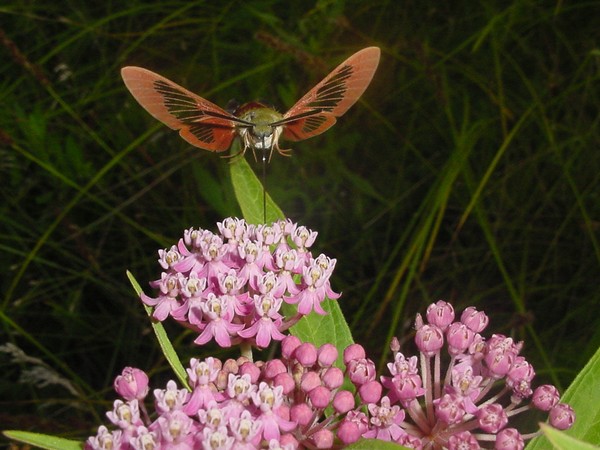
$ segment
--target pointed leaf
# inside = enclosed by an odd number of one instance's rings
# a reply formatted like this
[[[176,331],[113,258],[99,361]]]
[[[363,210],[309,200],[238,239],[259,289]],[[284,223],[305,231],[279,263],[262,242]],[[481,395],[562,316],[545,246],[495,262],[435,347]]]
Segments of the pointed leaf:
[[[39,448],[51,450],[81,450],[83,447],[83,443],[76,441],[48,435],[23,431],[7,430],[2,433],[10,439],[34,446]]]
[[[322,306],[329,313],[325,316],[312,313],[299,321],[290,331],[304,341],[319,345],[330,342],[340,350],[339,364],[342,357],[342,350],[353,342],[350,330],[337,301],[327,299]],[[231,164],[231,175],[236,195],[246,221],[253,223],[263,223],[263,212],[262,185],[244,158],[239,158],[239,160]],[[267,222],[271,221],[286,218],[278,205],[268,196],[267,201]],[[295,315],[295,306],[284,305],[284,312],[289,316]]]
[[[354,343],[351,332],[340,308],[337,300],[326,299],[322,304],[323,309],[328,313],[324,317],[313,312],[303,318],[295,325],[290,329],[291,333],[305,342],[310,342],[317,346],[320,346],[326,343],[331,343],[339,350],[339,354],[337,363],[338,367],[343,368],[343,349]],[[291,305],[286,305],[287,308],[296,308]],[[286,313],[289,309],[285,309]]]
[[[187,374],[184,368],[161,323],[152,318],[152,308],[145,305],[143,305],[148,315],[151,319],[151,324],[164,355],[179,380],[187,390],[191,390],[187,380]],[[136,293],[139,297],[142,292],[142,289],[137,281],[131,273],[127,270],[127,275]]]
[[[373,439],[362,439],[350,445],[344,447],[344,449],[349,450],[408,450],[407,448],[398,444],[386,441]]]
[[[600,378],[600,349],[598,349],[594,355],[578,375],[562,397],[561,401],[569,404],[575,411],[576,415],[576,419],[572,428],[566,431],[568,435],[587,442],[600,442],[600,410],[597,405],[600,404],[600,389],[598,389],[598,381]],[[527,446],[527,450],[546,450],[550,446],[546,437],[542,436],[535,439]]]
[[[600,447],[576,439],[559,430],[553,428],[546,424],[542,423],[540,426],[544,434],[556,450],[598,450]]]
[[[236,197],[241,208],[243,216],[247,222],[255,224],[265,223],[265,215],[263,201],[263,187],[247,162],[244,157],[239,157],[236,161],[232,162],[230,166],[231,177]],[[286,217],[267,192],[266,195],[266,222],[270,223]]]

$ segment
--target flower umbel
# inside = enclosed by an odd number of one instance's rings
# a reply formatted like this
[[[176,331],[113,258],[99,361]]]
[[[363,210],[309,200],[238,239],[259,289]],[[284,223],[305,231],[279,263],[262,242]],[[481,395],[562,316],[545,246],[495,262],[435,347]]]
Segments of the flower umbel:
[[[243,356],[225,361],[212,357],[190,360],[186,378],[191,390],[180,389],[172,379],[164,389],[153,389],[154,413],[148,413],[148,376],[139,369],[126,367],[113,384],[120,397],[106,415],[117,429],[111,432],[103,425],[86,443],[86,450],[250,450],[339,449],[364,438],[394,442],[413,449],[452,450],[488,448],[518,450],[540,431],[525,433],[515,427],[514,417],[533,409],[547,414],[550,425],[561,430],[571,427],[576,417],[571,406],[559,402],[558,389],[548,384],[533,389],[534,368],[520,353],[524,344],[502,335],[482,336],[490,320],[484,312],[468,306],[457,321],[453,306],[441,300],[429,306],[424,317],[416,314],[414,343],[420,354],[405,356],[396,337],[390,344],[393,357],[384,376],[377,374],[375,365],[360,344],[352,344],[343,350],[343,364],[337,366],[338,348],[328,343],[319,347],[283,332],[308,313],[326,314],[321,305],[326,298],[337,299],[328,282],[337,261],[324,255],[313,258],[309,249],[317,234],[288,220],[268,225],[252,226],[239,219],[226,219],[218,225],[220,233],[188,228],[176,246],[159,251],[160,279],[151,283],[159,292],[155,299],[142,294],[142,301],[153,308],[153,318],[163,320],[170,316],[199,333],[194,342],[200,345],[213,340],[222,347],[240,344]],[[246,350],[250,344],[265,349],[273,340],[281,341],[281,357],[254,362]],[[280,307],[284,303],[297,305],[297,314],[285,318]]]
[[[133,449],[137,450],[176,449],[196,450],[223,449],[302,449],[343,448],[363,437],[394,442],[413,449],[450,450],[488,448],[513,450],[524,448],[524,442],[540,432],[524,433],[511,424],[514,417],[531,409],[548,413],[549,424],[559,429],[570,428],[576,416],[570,406],[559,402],[558,391],[552,386],[530,387],[535,374],[531,365],[519,353],[523,345],[497,333],[486,339],[480,333],[484,312],[473,322],[473,309],[459,321],[448,321],[448,315],[428,315],[429,324],[417,316],[417,327],[426,330],[427,338],[414,337],[420,356],[404,356],[395,338],[392,343],[393,361],[387,364],[389,375],[377,377],[374,364],[367,356],[362,346],[353,343],[343,351],[344,370],[334,365],[338,355],[337,349],[329,343],[318,348],[293,336],[285,336],[281,343],[281,357],[264,362],[253,362],[244,357],[223,362],[211,357],[204,360],[192,359],[187,370],[192,391],[180,390],[174,381],[168,381],[166,389],[154,389],[155,414],[150,417],[144,410],[144,378],[138,369],[127,368],[117,380],[136,378],[142,381],[139,389],[123,389],[121,381],[114,385],[126,401],[116,400],[112,411],[106,415],[118,429],[111,432],[103,426],[86,443],[86,449]],[[453,345],[448,341],[465,317],[471,333],[461,333],[468,342]],[[354,388],[343,385],[344,373]],[[434,330],[444,323],[445,332]],[[451,306],[438,301],[436,307]]]
[[[411,448],[458,450],[474,448],[523,449],[524,441],[536,436],[538,432],[526,434],[508,426],[516,415],[533,409],[548,412],[550,425],[559,429],[570,428],[575,418],[574,411],[570,406],[559,402],[558,392],[554,386],[544,385],[533,390],[532,381],[536,372],[520,353],[524,343],[516,343],[510,338],[496,333],[487,339],[480,334],[487,326],[489,319],[483,312],[470,307],[464,311],[459,321],[454,321],[454,308],[444,301],[438,301],[427,309],[427,323],[417,314],[415,343],[420,352],[419,357],[407,357],[400,352],[396,340],[392,345],[394,361],[387,365],[391,376],[382,376],[380,380],[388,394],[369,408],[370,413],[378,407],[389,408],[390,403],[401,405],[407,418],[400,426],[401,432],[391,424],[370,418],[371,429],[369,435],[396,442]],[[341,438],[346,444],[354,440]]]
[[[289,221],[279,221],[269,225],[249,225],[242,219],[228,218],[218,224],[219,233],[193,228],[187,229],[177,245],[159,251],[159,264],[163,270],[160,278],[150,284],[160,292],[156,298],[141,294],[142,302],[154,308],[153,317],[161,322],[169,316],[198,332],[195,344],[202,345],[213,340],[222,348],[238,344],[251,344],[261,348],[268,347],[272,340],[281,341],[286,330],[304,316],[314,311],[320,314],[326,314],[321,305],[326,298],[336,299],[340,296],[331,289],[329,279],[337,261],[324,255],[313,258],[309,248],[315,241],[317,233]],[[282,303],[297,304],[297,314],[285,318],[281,310]]]

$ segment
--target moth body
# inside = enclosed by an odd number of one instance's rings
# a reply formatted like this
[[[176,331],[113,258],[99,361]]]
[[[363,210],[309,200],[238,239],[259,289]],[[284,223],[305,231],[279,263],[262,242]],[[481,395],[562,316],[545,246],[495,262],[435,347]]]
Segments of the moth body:
[[[289,150],[279,148],[279,139],[283,138],[292,141],[304,140],[322,133],[335,124],[338,117],[344,114],[361,96],[371,81],[379,62],[380,50],[376,47],[368,47],[357,52],[344,61],[300,99],[284,115],[258,102],[247,103],[232,113],[197,95],[162,76],[143,68],[130,66],[122,68],[121,73],[126,86],[134,97],[151,115],[171,128],[179,131],[180,136],[192,145],[212,152],[222,152],[229,149],[234,138],[239,135],[243,144],[242,154],[249,148],[262,151],[264,160],[267,150],[270,158],[275,149],[282,155],[289,155]]]
[[[251,126],[239,126],[238,131],[244,146],[242,153],[249,148],[253,150],[262,150],[264,155],[268,150],[270,159],[274,150],[282,154],[286,154],[286,150],[279,149],[279,139],[283,130],[283,126],[275,124],[283,119],[283,115],[275,110],[257,102],[251,102],[237,109],[234,114],[242,120],[254,124]]]

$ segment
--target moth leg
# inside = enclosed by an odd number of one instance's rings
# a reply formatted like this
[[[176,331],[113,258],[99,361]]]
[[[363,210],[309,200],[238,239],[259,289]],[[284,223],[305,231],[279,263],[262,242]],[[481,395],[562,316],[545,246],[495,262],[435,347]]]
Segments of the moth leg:
[[[273,153],[273,150],[277,150],[278,153],[283,156],[290,157],[291,157],[291,155],[292,149],[281,149],[278,144],[277,141],[273,146],[271,150],[271,153],[269,157],[269,162]]]
[[[233,154],[228,154],[220,156],[223,158],[230,159],[230,163],[232,163],[236,162],[239,158],[243,157],[248,147],[245,144],[244,147],[237,152]]]

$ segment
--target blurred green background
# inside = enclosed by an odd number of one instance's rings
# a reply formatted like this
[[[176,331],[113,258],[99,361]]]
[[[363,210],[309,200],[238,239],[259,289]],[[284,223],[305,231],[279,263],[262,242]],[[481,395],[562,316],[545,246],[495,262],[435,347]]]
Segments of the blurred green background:
[[[390,336],[409,338],[414,315],[439,298],[453,302],[458,311],[471,304],[491,314],[490,331],[527,341],[523,353],[535,365],[540,383],[552,382],[564,389],[600,344],[600,171],[599,2],[411,1],[165,1],[75,2],[23,1],[0,4],[0,233],[1,339],[0,420],[1,426],[82,438],[95,432],[112,400],[111,381],[125,365],[137,366],[151,372],[155,386],[171,378],[152,335],[148,320],[124,273],[129,269],[144,286],[160,276],[156,250],[172,245],[189,226],[216,229],[215,222],[239,213],[230,185],[227,159],[193,148],[147,114],[126,91],[118,71],[125,64],[149,68],[222,106],[233,100],[265,99],[283,112],[335,66],[358,49],[376,44],[382,48],[382,61],[371,86],[360,101],[324,135],[292,145],[293,158],[274,156],[266,178],[271,195],[290,218],[320,233],[313,250],[338,259],[332,283],[357,341],[366,345],[381,365]],[[185,357],[214,353],[214,347],[196,348],[178,326],[167,326]]]

